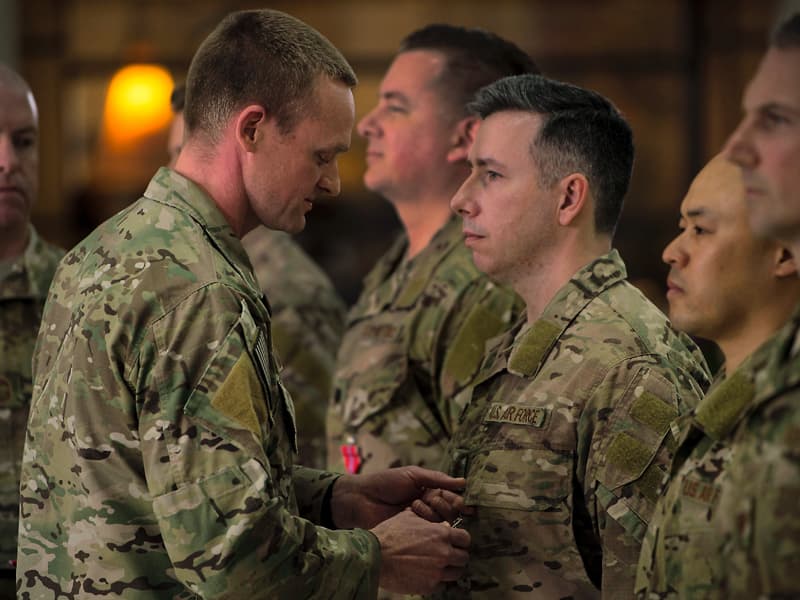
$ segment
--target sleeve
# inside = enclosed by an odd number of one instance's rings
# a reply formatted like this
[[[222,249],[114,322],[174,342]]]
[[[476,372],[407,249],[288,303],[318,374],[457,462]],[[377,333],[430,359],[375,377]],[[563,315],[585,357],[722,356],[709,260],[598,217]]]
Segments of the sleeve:
[[[579,424],[579,440],[577,473],[582,486],[585,507],[589,518],[584,521],[583,539],[599,541],[599,549],[587,552],[587,569],[600,575],[603,598],[628,597],[634,589],[636,566],[647,525],[661,490],[675,446],[668,426],[678,415],[678,400],[675,385],[662,374],[663,367],[657,357],[641,357],[624,361],[611,369],[593,393]],[[576,500],[576,510],[582,509]]]
[[[205,598],[273,598],[277,597],[346,598],[370,597],[376,593],[379,567],[379,544],[372,534],[363,530],[330,531],[298,517],[292,480],[291,447],[288,439],[293,433],[290,401],[273,382],[274,369],[264,369],[265,356],[259,354],[257,339],[265,330],[257,326],[246,303],[221,285],[210,285],[188,297],[155,325],[140,355],[141,383],[138,396],[141,408],[140,430],[145,473],[156,519],[176,577],[189,589]],[[275,359],[266,357],[271,368]]]

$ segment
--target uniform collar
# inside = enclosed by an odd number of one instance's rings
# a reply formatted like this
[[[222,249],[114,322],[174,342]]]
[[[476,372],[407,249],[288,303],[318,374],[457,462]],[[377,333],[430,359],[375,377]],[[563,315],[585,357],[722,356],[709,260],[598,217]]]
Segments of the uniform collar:
[[[800,368],[797,364],[798,345],[798,331],[800,324],[800,306],[798,306],[789,321],[774,335],[766,341],[741,364],[730,376],[719,382],[699,404],[695,410],[694,419],[697,425],[709,437],[715,440],[725,439],[749,412],[764,402],[800,382]]]
[[[538,371],[555,343],[577,316],[591,301],[611,287],[625,280],[627,276],[626,268],[617,251],[612,249],[610,252],[596,259],[581,269],[563,286],[556,293],[544,310],[540,318],[528,327],[523,328],[516,337],[508,357],[508,369],[511,373],[525,377],[531,377]]]
[[[405,233],[401,234],[364,280],[364,293],[371,295],[379,292],[381,298],[372,298],[371,304],[374,305],[376,301],[383,306],[394,303],[401,307],[412,306],[427,285],[433,272],[446,257],[462,243],[461,219],[452,215],[447,221],[434,235],[426,247],[410,260],[404,261],[408,246],[408,239]],[[398,274],[391,289],[383,290],[380,286],[396,273]]]
[[[146,198],[169,206],[186,214],[201,226],[210,238],[209,240],[238,272],[256,295],[261,296],[261,290],[256,279],[248,256],[240,240],[233,231],[225,217],[214,200],[197,184],[180,174],[166,167],[161,167],[151,180],[144,194]],[[242,269],[240,265],[245,265],[250,268]]]

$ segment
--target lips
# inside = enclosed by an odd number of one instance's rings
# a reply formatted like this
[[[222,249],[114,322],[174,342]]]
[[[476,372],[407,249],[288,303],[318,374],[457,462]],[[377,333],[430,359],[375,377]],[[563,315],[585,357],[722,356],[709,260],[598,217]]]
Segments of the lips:
[[[23,200],[25,195],[22,189],[16,186],[10,185],[0,185],[0,197],[17,197]]]
[[[683,293],[684,292],[683,288],[676,283],[674,279],[668,277],[667,282],[667,296]]]

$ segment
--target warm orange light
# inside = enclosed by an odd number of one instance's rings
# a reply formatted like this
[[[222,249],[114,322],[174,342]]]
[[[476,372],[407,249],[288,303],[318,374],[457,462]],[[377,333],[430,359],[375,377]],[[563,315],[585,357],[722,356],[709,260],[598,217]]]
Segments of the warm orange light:
[[[113,77],[109,85],[104,110],[104,130],[108,140],[115,146],[123,146],[156,132],[166,127],[172,118],[169,102],[169,97],[174,85],[173,79],[167,70],[160,66],[152,64],[133,64],[120,69]]]

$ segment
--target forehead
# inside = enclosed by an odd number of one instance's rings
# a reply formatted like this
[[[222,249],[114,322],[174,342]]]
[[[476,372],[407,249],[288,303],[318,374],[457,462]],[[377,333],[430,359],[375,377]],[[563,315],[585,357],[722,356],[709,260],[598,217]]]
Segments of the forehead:
[[[381,93],[399,92],[410,95],[427,91],[435,91],[434,83],[441,73],[446,61],[445,57],[442,53],[432,50],[412,50],[403,52],[396,56],[386,73],[381,84]]]
[[[491,114],[481,122],[472,150],[477,158],[489,158],[480,155],[484,153],[491,153],[494,158],[506,160],[512,157],[520,158],[524,157],[529,158],[531,154],[528,150],[542,125],[542,116],[538,114],[520,110],[502,111]]]
[[[800,111],[800,48],[784,49],[770,48],[762,60],[754,77],[747,87],[744,97],[744,108],[749,111],[756,110],[767,104],[776,104]]]
[[[13,130],[23,128],[36,127],[36,120],[32,102],[32,98],[28,92],[18,86],[8,85],[0,81],[0,127]]]
[[[355,117],[355,108],[352,90],[344,83],[321,76],[314,88],[313,96],[314,100],[308,106],[304,116],[295,126],[295,133],[304,132],[318,138],[320,144],[330,144],[349,145],[350,133],[352,129]]]
[[[740,215],[744,218],[746,214],[746,205],[744,199],[744,187],[741,170],[736,166],[719,156],[711,161],[697,176],[692,183],[682,204],[682,213],[701,209],[711,212],[716,216],[727,216],[736,217]]]

